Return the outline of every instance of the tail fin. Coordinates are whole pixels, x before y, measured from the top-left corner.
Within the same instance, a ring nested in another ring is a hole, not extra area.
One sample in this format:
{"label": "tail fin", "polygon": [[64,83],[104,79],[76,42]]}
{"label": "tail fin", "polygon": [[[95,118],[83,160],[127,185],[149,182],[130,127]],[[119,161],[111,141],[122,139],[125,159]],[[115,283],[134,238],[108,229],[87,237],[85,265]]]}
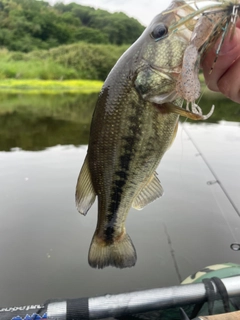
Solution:
{"label": "tail fin", "polygon": [[111,244],[108,244],[104,242],[95,235],[93,237],[91,245],[89,251],[88,260],[90,267],[97,268],[101,269],[108,266],[113,266],[119,268],[125,268],[134,266],[136,262],[137,258],[136,251],[131,239],[126,232],[121,238],[121,240],[116,241]]}

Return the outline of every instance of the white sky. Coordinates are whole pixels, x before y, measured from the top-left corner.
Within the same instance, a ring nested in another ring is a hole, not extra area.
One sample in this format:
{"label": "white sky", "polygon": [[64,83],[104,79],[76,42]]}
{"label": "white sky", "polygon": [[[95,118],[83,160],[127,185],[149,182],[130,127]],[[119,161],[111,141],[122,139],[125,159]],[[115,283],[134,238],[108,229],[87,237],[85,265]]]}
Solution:
{"label": "white sky", "polygon": [[[57,1],[65,3],[75,2],[83,5],[90,6],[96,8],[100,8],[108,11],[113,12],[121,11],[125,13],[129,16],[133,17],[139,20],[142,24],[146,26],[150,23],[154,16],[161,12],[168,7],[172,0],[61,0]],[[53,0],[52,2],[58,2]]]}

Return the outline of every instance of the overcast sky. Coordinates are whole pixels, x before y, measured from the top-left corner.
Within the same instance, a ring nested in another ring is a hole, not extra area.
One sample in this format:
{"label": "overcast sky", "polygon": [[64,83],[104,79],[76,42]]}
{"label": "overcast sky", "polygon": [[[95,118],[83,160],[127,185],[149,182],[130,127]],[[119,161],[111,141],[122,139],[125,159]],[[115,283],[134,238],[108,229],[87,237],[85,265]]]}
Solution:
{"label": "overcast sky", "polygon": [[149,24],[153,17],[164,10],[171,2],[171,0],[62,0],[61,2],[65,3],[75,2],[79,4],[90,6],[97,8],[101,8],[107,10],[111,12],[121,11],[125,13],[129,16],[136,18],[145,26]]}

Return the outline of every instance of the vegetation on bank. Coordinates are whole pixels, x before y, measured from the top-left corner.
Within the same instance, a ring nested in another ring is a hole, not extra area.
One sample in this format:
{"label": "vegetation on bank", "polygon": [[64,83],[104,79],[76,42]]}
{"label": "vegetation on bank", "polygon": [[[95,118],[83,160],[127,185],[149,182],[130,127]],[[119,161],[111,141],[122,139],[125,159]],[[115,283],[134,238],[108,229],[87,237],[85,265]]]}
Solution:
{"label": "vegetation on bank", "polygon": [[52,80],[84,79],[105,80],[109,72],[118,59],[129,46],[133,42],[139,37],[144,28],[136,19],[130,18],[123,13],[113,13],[73,3],[68,4],[58,3],[52,6],[48,2],[35,0],[0,0],[0,79],[29,79]]}
{"label": "vegetation on bank", "polygon": [[0,47],[4,47],[11,51],[29,52],[35,50],[44,50],[66,44],[70,44],[82,41],[89,43],[122,45],[123,44],[130,44],[136,40],[145,28],[135,19],[129,17],[123,13],[110,13],[106,11],[85,6],[74,3],[67,4],[57,3],[52,6],[47,2],[43,1],[29,0],[0,0]]}
{"label": "vegetation on bank", "polygon": [[41,79],[46,80],[57,79],[86,79],[105,80],[109,72],[118,59],[128,47],[128,45],[119,46],[111,45],[89,44],[83,42],[69,45],[65,45],[48,50],[38,50],[27,53],[19,52],[12,52],[5,49],[0,50],[0,79],[7,79],[11,78],[20,79]]}
{"label": "vegetation on bank", "polygon": [[7,79],[3,80],[0,80],[0,93],[8,93],[15,94],[19,93],[32,94],[52,94],[75,93],[92,93],[96,92],[98,93],[101,89],[103,83],[101,81],[87,80],[65,80],[61,81],[57,80],[37,80],[33,79],[29,80],[13,79]]}

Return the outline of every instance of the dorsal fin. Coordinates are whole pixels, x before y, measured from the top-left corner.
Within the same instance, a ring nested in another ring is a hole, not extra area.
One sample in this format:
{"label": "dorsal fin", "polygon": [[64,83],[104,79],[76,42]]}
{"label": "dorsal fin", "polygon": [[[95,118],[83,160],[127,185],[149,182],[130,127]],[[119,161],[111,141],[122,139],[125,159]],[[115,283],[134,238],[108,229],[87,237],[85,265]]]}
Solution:
{"label": "dorsal fin", "polygon": [[162,196],[164,191],[158,178],[156,172],[154,172],[154,173],[144,184],[142,188],[135,198],[134,199],[132,205],[132,207],[138,210],[142,210],[145,206],[158,198]]}

